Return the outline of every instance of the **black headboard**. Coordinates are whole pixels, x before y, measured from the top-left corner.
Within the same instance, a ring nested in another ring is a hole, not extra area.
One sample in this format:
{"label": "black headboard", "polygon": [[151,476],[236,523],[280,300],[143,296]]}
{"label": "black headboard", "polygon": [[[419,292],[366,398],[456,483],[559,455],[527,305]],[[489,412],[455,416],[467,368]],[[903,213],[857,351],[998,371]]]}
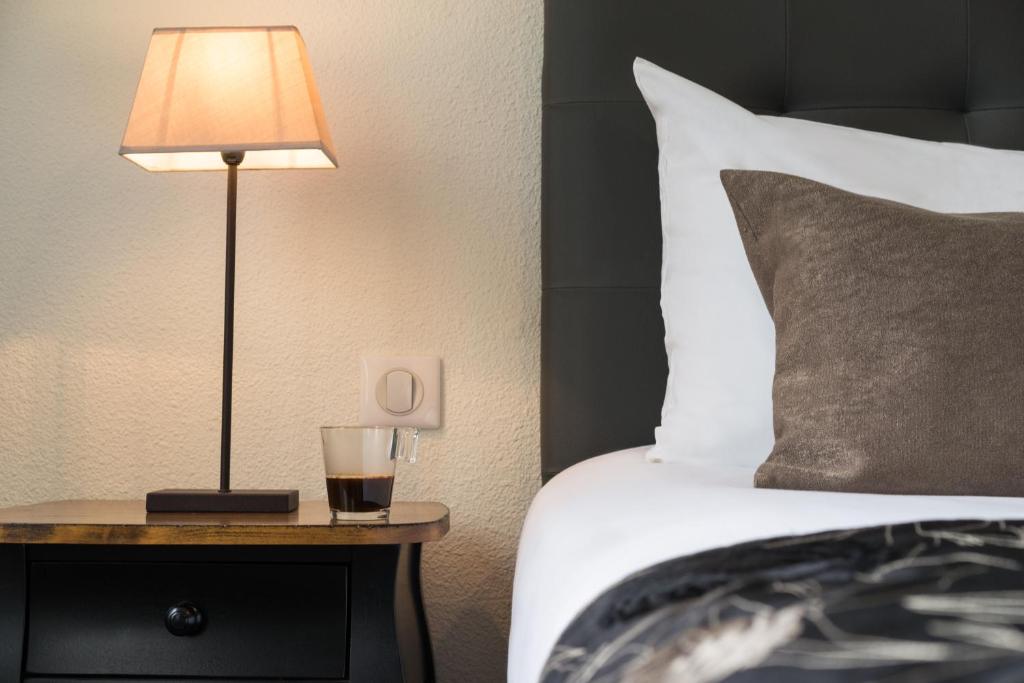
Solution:
{"label": "black headboard", "polygon": [[659,423],[667,370],[659,303],[660,235],[656,140],[653,122],[634,83],[630,65],[639,55],[704,85],[757,112],[810,119],[928,139],[1024,149],[1024,0],[546,0],[543,122],[542,239],[543,267],[542,344],[542,471],[545,479],[581,460],[616,449],[652,443],[654,427]]}

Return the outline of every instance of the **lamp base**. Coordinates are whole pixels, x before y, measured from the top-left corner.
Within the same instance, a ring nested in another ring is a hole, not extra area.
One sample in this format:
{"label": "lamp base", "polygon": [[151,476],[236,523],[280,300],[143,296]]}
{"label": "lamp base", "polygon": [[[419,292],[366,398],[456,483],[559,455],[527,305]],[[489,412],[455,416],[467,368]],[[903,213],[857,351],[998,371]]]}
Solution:
{"label": "lamp base", "polygon": [[165,489],[148,493],[146,499],[146,511],[152,513],[164,512],[249,513],[287,513],[297,509],[299,496],[297,490],[234,490],[225,493],[214,489]]}

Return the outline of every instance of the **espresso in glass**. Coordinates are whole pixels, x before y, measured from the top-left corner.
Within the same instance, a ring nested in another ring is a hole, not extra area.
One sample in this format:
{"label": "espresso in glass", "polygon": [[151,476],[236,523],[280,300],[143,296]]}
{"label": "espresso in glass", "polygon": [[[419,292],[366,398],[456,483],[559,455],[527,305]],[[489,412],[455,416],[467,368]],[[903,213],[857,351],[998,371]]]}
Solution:
{"label": "espresso in glass", "polygon": [[412,428],[390,427],[321,427],[327,492],[333,519],[354,521],[382,519],[387,517],[391,502],[396,465],[399,459],[414,461],[418,430]]}
{"label": "espresso in glass", "polygon": [[370,513],[382,511],[390,506],[394,477],[386,475],[376,475],[364,476],[339,474],[341,475],[327,475],[326,481],[329,505],[332,510],[353,513]]}

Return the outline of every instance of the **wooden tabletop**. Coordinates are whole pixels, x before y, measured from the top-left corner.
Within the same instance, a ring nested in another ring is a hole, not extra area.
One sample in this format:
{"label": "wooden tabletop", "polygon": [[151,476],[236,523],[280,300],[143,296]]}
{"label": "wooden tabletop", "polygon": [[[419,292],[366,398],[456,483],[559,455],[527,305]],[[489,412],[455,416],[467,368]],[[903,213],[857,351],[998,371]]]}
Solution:
{"label": "wooden tabletop", "polygon": [[377,545],[417,543],[439,540],[449,530],[449,509],[437,502],[397,502],[392,505],[388,520],[361,522],[333,522],[326,501],[302,501],[297,511],[290,513],[146,513],[144,501],[79,500],[46,503],[0,509],[0,544],[187,545]]}

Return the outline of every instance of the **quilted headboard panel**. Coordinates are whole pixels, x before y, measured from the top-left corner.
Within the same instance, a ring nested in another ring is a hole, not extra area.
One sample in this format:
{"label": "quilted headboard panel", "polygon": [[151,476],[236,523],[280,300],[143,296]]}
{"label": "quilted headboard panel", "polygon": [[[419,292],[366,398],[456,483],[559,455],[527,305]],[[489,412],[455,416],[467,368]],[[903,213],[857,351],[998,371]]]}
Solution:
{"label": "quilted headboard panel", "polygon": [[612,450],[651,443],[659,419],[667,372],[659,304],[660,234],[656,141],[653,122],[634,83],[630,64],[639,55],[704,85],[758,113],[797,117],[933,140],[953,141],[1024,150],[1024,0],[546,0],[543,118],[542,242],[543,260],[542,349],[542,472],[546,479],[576,462]]}

